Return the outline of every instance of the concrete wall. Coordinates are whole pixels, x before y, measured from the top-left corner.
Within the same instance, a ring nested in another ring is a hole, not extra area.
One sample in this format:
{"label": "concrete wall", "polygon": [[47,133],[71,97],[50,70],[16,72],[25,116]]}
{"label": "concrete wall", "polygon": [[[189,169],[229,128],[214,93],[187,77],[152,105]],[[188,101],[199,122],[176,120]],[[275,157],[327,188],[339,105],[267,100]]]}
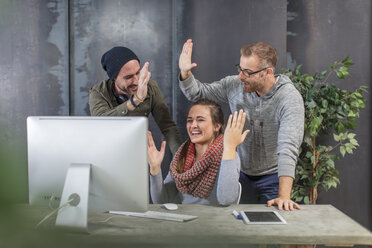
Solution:
{"label": "concrete wall", "polygon": [[1,168],[8,173],[12,173],[13,177],[5,173],[1,175],[3,179],[13,178],[11,186],[7,185],[8,192],[5,193],[15,199],[26,201],[28,193],[27,180],[26,126],[26,117],[30,115],[69,115],[69,80],[68,5],[67,1],[48,1],[33,0],[23,1],[1,0],[0,5],[0,96],[0,142]]}
{"label": "concrete wall", "polygon": [[[372,2],[368,0],[330,0],[324,1],[320,0],[304,1],[290,0],[288,6],[288,29],[287,44],[288,66],[293,68],[297,65],[302,64],[302,71],[311,74],[325,70],[335,61],[339,61],[349,55],[355,64],[350,68],[350,76],[343,80],[337,80],[334,76],[329,79],[339,87],[353,91],[363,85],[368,86],[370,91],[372,84],[371,64],[372,60],[371,38],[372,34],[371,16]],[[339,176],[341,183],[337,189],[333,189],[328,192],[320,192],[318,203],[323,204],[332,204],[366,227],[372,230],[372,193],[371,144],[372,135],[371,130],[371,94],[366,94],[366,108],[361,110],[360,117],[357,121],[358,126],[355,130],[360,147],[352,155],[348,155],[335,163],[340,172]]]}

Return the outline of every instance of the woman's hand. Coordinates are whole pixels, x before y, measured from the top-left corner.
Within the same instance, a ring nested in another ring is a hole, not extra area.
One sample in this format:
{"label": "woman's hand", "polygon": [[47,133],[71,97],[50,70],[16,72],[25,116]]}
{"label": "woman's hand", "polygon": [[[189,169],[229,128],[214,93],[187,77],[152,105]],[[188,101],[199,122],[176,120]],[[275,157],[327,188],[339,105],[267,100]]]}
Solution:
{"label": "woman's hand", "polygon": [[182,51],[179,58],[179,66],[181,78],[181,80],[185,80],[186,79],[190,76],[191,72],[191,69],[197,66],[197,64],[191,62],[193,44],[191,39],[189,39],[184,43]]}
{"label": "woman's hand", "polygon": [[150,131],[148,131],[148,160],[150,167],[150,174],[153,176],[157,175],[161,170],[161,164],[164,157],[165,151],[166,141],[164,141],[162,142],[160,151],[158,151],[155,145],[152,135]]}
{"label": "woman's hand", "polygon": [[231,114],[229,117],[226,128],[224,134],[224,144],[223,159],[235,159],[236,153],[236,147],[242,143],[246,137],[250,130],[245,130],[242,134],[242,132],[246,118],[246,113],[241,110],[240,110],[238,115],[238,112],[235,112],[233,116]]}
{"label": "woman's hand", "polygon": [[136,97],[140,99],[137,99],[142,102],[143,101],[146,99],[147,95],[147,91],[148,87],[147,87],[149,80],[151,76],[151,72],[148,71],[149,63],[150,62],[146,62],[142,68],[140,72],[138,83],[138,89],[136,93]]}

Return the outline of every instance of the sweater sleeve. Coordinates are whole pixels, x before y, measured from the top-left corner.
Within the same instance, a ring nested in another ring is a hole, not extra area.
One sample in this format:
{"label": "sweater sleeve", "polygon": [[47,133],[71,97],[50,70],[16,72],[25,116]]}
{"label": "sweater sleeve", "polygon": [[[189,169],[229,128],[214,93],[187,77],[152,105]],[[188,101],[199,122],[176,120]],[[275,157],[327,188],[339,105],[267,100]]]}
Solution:
{"label": "sweater sleeve", "polygon": [[303,139],[304,129],[304,104],[301,96],[298,91],[294,90],[283,99],[285,99],[282,103],[281,110],[280,125],[278,133],[278,176],[289,176],[293,178],[295,177],[295,168],[297,161],[299,150],[301,144]]}
{"label": "sweater sleeve", "polygon": [[179,196],[180,192],[177,190],[176,185],[170,173],[167,174],[167,176],[163,182],[162,176],[161,172],[154,176],[150,175],[150,191],[152,200],[154,204],[159,204],[172,202],[177,203],[182,203],[180,202],[179,201]]}
{"label": "sweater sleeve", "polygon": [[197,80],[192,73],[185,81],[181,81],[179,76],[179,85],[181,90],[188,100],[195,102],[200,99],[204,98],[218,102],[228,102],[228,95],[229,89],[233,86],[232,82],[236,82],[235,77],[233,76],[229,76],[217,81],[210,83],[202,83],[198,80]]}
{"label": "sweater sleeve", "polygon": [[238,154],[236,154],[236,158],[231,160],[221,160],[221,163],[217,180],[217,200],[218,204],[223,205],[237,204],[238,199],[240,194],[239,178],[240,174],[240,159]]}
{"label": "sweater sleeve", "polygon": [[153,80],[153,84],[151,84],[152,94],[153,94],[152,113],[154,119],[165,138],[170,149],[173,155],[176,153],[179,147],[182,143],[182,141],[177,127],[173,120],[163,95],[160,90],[157,84]]}

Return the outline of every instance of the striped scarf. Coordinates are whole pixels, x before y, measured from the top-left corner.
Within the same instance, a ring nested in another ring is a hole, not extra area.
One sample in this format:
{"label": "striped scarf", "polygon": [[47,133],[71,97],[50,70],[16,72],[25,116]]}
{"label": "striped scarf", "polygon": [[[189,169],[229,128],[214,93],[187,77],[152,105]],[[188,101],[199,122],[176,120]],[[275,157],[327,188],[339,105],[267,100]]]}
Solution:
{"label": "striped scarf", "polygon": [[178,190],[182,193],[191,195],[195,197],[203,198],[207,198],[210,194],[213,188],[219,168],[222,157],[223,149],[223,135],[219,135],[203,154],[201,159],[195,162],[195,145],[191,141],[187,151],[183,173],[177,173],[177,163],[181,152],[186,142],[182,144],[176,153],[170,165],[170,171]]}

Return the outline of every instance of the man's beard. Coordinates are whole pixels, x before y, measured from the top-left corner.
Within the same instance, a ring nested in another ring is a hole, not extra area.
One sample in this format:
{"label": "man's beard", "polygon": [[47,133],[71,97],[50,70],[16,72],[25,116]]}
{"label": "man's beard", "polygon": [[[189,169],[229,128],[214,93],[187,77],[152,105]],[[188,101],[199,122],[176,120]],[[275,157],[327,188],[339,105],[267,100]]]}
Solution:
{"label": "man's beard", "polygon": [[116,87],[120,89],[121,93],[120,91],[120,94],[124,94],[128,96],[129,96],[136,93],[136,91],[130,90],[128,90],[128,88],[131,89],[131,87],[137,87],[135,86],[130,86],[126,88],[123,88],[116,84]]}
{"label": "man's beard", "polygon": [[253,82],[248,83],[244,82],[243,83],[244,91],[248,93],[256,92],[261,90],[263,87],[260,82],[255,81]]}
{"label": "man's beard", "polygon": [[[265,78],[261,77],[259,77],[259,79],[254,81],[248,82],[250,83],[242,81],[244,89],[244,91],[248,93],[257,92],[261,92],[263,89],[265,84],[266,76]],[[245,85],[247,84],[248,86]]]}

